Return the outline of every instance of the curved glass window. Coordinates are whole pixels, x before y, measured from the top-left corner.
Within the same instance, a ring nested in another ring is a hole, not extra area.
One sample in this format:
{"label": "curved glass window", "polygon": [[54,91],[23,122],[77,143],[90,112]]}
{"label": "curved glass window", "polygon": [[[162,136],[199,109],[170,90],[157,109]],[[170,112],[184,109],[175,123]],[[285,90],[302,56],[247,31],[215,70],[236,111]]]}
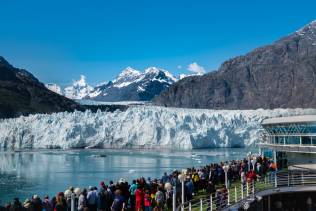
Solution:
{"label": "curved glass window", "polygon": [[268,133],[272,135],[279,135],[284,134],[282,135],[299,134],[316,134],[316,123],[302,124],[304,123],[300,123],[296,124],[281,124],[265,125],[263,126]]}

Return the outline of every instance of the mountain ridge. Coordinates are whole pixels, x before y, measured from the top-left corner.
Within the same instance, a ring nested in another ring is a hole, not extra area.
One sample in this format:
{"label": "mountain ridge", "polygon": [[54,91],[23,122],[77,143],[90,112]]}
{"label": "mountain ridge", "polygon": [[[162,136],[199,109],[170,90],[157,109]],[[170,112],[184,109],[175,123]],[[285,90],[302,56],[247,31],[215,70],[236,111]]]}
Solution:
{"label": "mountain ridge", "polygon": [[170,107],[202,108],[217,109],[248,109],[265,108],[269,109],[276,108],[297,108],[295,107],[307,108],[316,106],[316,22],[314,21],[295,32],[276,41],[269,45],[257,48],[246,54],[228,60],[224,62],[217,71],[208,73],[199,77],[193,77],[181,80],[174,84],[158,96],[153,100],[154,104]]}
{"label": "mountain ridge", "polygon": [[0,57],[0,118],[16,117],[21,115],[25,115],[37,113],[48,113],[66,111],[83,110],[82,106],[71,100],[57,94],[49,90],[36,78],[29,72],[23,69],[15,68],[7,61],[2,57]]}
{"label": "mountain ridge", "polygon": [[115,79],[108,82],[104,82],[94,87],[87,84],[85,76],[81,75],[79,80],[73,81],[73,86],[68,86],[63,90],[56,84],[52,83],[46,84],[46,87],[53,91],[57,93],[65,96],[71,99],[79,100],[80,99],[115,102],[118,101],[148,101],[165,89],[178,80],[178,79],[166,70],[160,68],[154,67],[149,67],[142,71],[137,70],[131,67],[126,67],[128,68],[123,69],[119,75]]}
{"label": "mountain ridge", "polygon": [[13,118],[21,116],[26,116],[32,114],[37,114],[41,113],[48,114],[62,112],[74,112],[75,110],[82,111],[90,110],[95,113],[99,110],[112,112],[116,110],[125,111],[129,106],[119,105],[82,105],[50,90],[34,76],[26,70],[13,67],[11,64],[2,57],[0,57],[0,119],[5,118]]}

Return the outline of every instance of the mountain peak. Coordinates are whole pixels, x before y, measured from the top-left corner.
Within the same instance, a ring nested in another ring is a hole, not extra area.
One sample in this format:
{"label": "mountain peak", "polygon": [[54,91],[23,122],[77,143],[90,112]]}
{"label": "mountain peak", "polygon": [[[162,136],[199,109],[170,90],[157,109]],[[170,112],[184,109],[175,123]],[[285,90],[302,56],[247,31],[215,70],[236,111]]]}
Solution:
{"label": "mountain peak", "polygon": [[84,108],[75,102],[64,97],[59,95],[57,95],[45,88],[43,84],[29,72],[23,69],[19,69],[14,67],[7,62],[3,57],[0,57],[0,80],[5,83],[1,83],[0,108],[0,118],[7,118],[16,117],[22,115],[27,115],[37,113],[48,113],[70,111],[79,110],[83,110]]}
{"label": "mountain peak", "polygon": [[140,71],[137,70],[129,66],[127,67],[120,73],[118,77],[134,76],[139,76],[141,74]]}
{"label": "mountain peak", "polygon": [[2,65],[8,67],[13,67],[4,57],[0,56],[0,65]]}
{"label": "mountain peak", "polygon": [[88,95],[89,93],[93,91],[93,87],[89,86],[86,82],[86,78],[84,75],[80,75],[80,79],[78,80],[73,82],[73,85],[65,88],[64,91],[65,96],[71,99],[81,99]]}
{"label": "mountain peak", "polygon": [[295,32],[300,35],[304,35],[310,32],[312,32],[313,36],[315,32],[316,34],[316,20],[313,21],[308,24],[304,26],[300,29],[297,31]]}
{"label": "mountain peak", "polygon": [[171,73],[166,70],[160,68],[154,67],[150,67],[146,69],[145,70],[145,74],[160,74],[158,73],[162,72],[164,73],[166,77],[170,78],[173,82],[176,82],[177,80]]}
{"label": "mountain peak", "polygon": [[162,71],[162,70],[156,67],[149,67],[146,69],[145,70],[146,75],[148,73],[157,73],[161,71]]}
{"label": "mountain peak", "polygon": [[80,79],[76,81],[73,82],[73,86],[83,87],[87,86],[86,79],[87,78],[83,75],[80,75]]}

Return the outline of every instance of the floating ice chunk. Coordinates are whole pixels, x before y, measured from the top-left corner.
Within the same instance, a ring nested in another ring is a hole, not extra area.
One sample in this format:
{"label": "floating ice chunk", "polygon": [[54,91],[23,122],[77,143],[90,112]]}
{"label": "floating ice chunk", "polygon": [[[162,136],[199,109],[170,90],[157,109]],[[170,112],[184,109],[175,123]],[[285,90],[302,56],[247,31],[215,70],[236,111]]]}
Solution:
{"label": "floating ice chunk", "polygon": [[137,171],[133,169],[130,169],[129,172],[129,174],[135,173]]}

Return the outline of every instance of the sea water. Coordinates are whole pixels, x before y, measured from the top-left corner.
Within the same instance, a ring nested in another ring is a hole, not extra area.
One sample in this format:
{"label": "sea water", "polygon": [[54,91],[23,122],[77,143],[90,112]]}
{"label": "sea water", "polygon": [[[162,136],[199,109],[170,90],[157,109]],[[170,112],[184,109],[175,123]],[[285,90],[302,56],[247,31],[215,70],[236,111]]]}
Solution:
{"label": "sea water", "polygon": [[27,198],[31,198],[33,194],[37,194],[41,197],[47,194],[52,196],[61,191],[65,191],[69,186],[78,187],[98,186],[100,181],[105,181],[106,185],[111,180],[115,182],[122,178],[130,182],[134,179],[141,177],[161,178],[164,172],[170,173],[175,169],[180,169],[191,167],[199,167],[211,163],[244,158],[250,149],[236,148],[228,148],[224,149],[210,149],[187,151],[162,151],[140,150],[74,150],[64,151],[60,150],[46,151],[5,152],[0,152],[0,206],[16,197],[23,201]]}

